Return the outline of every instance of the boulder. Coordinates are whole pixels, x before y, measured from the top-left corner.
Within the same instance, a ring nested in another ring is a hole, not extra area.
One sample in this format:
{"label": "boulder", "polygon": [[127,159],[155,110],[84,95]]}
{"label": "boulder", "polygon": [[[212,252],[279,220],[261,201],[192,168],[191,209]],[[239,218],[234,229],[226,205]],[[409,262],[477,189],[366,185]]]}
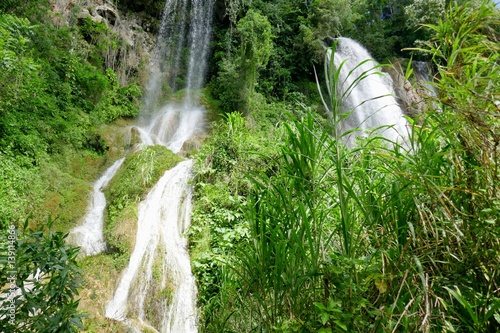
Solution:
{"label": "boulder", "polygon": [[118,13],[116,9],[106,4],[98,6],[95,9],[97,15],[103,18],[107,21],[109,25],[114,26],[116,26],[119,22],[119,17]]}

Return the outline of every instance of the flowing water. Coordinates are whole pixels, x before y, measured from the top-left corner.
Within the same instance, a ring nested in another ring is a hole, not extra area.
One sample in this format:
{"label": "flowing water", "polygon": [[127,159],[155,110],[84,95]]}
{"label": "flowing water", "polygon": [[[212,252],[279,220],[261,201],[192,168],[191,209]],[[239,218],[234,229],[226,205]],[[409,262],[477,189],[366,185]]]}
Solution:
{"label": "flowing water", "polygon": [[189,225],[191,208],[191,190],[188,182],[191,176],[192,160],[186,160],[166,172],[139,206],[136,245],[113,298],[106,308],[106,316],[121,321],[126,320],[127,325],[140,329],[144,327],[153,328],[159,332],[197,332],[196,289],[194,278],[191,272],[189,256],[186,249],[187,241],[182,235]]}
{"label": "flowing water", "polygon": [[[191,270],[186,239],[183,235],[190,223],[191,207],[191,189],[190,185],[192,161],[188,159],[166,172],[139,206],[135,246],[128,265],[124,271],[112,299],[106,306],[105,315],[109,318],[122,321],[134,332],[145,330],[166,333],[197,333],[196,285]],[[144,145],[163,144],[176,153],[180,152],[186,142],[204,131],[204,108],[198,104],[198,92],[202,85],[206,69],[213,12],[214,0],[167,0],[164,11],[150,78],[145,99],[145,112],[137,129]],[[161,104],[162,96],[177,89],[181,81],[185,89],[183,101]],[[186,47],[189,51],[189,56],[184,63],[182,53]],[[164,86],[170,91],[165,92]]]}
{"label": "flowing water", "polygon": [[[148,134],[149,138],[153,143],[165,145],[176,153],[182,150],[182,145],[187,141],[200,133],[204,133],[204,108],[198,104],[198,95],[206,74],[209,45],[212,30],[211,25],[215,0],[167,0],[163,14],[159,35],[151,66],[150,77],[145,98],[145,109],[141,117],[140,127]],[[177,91],[179,87],[185,89],[183,101],[162,103],[162,96]],[[186,47],[189,51],[189,57],[183,57],[183,53]]]}
{"label": "flowing water", "polygon": [[[139,205],[135,245],[128,265],[122,273],[113,297],[106,306],[105,316],[120,321],[132,332],[197,333],[196,283],[191,271],[185,232],[190,225],[191,207],[191,188],[189,184],[191,178],[192,160],[186,160],[166,172]],[[214,3],[216,0],[166,0],[156,48],[150,66],[150,79],[147,85],[141,121],[135,128],[141,139],[140,149],[153,144],[162,144],[177,153],[183,150],[185,143],[204,131],[204,108],[198,103],[198,93],[203,84],[206,71]],[[104,195],[101,190],[112,178],[123,162],[123,158],[109,168],[95,184],[89,211],[82,225],[72,231],[70,237],[88,256],[104,251],[106,245],[103,239],[103,213],[106,206]],[[184,89],[183,101],[164,103],[163,98],[180,89]],[[189,49],[187,58],[184,52]]]}
{"label": "flowing water", "polygon": [[197,134],[204,132],[204,109],[200,106],[188,105],[183,103],[181,104],[171,102],[162,107],[157,113],[152,116],[150,122],[142,127],[143,133],[147,135],[147,141],[151,141],[155,144],[161,144],[165,145],[175,153],[181,151],[184,143]]}
{"label": "flowing water", "polygon": [[68,236],[68,241],[73,244],[80,247],[80,253],[83,255],[95,255],[104,251],[106,247],[103,236],[104,210],[106,206],[106,200],[102,188],[106,186],[116,173],[125,159],[121,158],[105,171],[103,175],[94,183],[88,210],[81,225],[73,229]]}
{"label": "flowing water", "polygon": [[[334,66],[341,69],[336,87],[338,96],[343,96],[342,100],[341,111],[346,117],[341,120],[339,126],[339,134],[354,131],[341,137],[348,147],[354,147],[358,136],[367,136],[373,133],[394,142],[404,145],[408,136],[409,125],[395,99],[392,85],[392,81],[388,75],[381,73],[379,68],[374,68],[377,64],[365,48],[350,38],[339,38],[334,56]],[[367,76],[361,80],[357,78]],[[331,50],[328,55],[331,56]]]}
{"label": "flowing water", "polygon": [[[165,8],[163,12],[158,38],[151,65],[150,76],[146,91],[145,102],[145,123],[149,123],[151,114],[162,113],[162,111],[155,112],[159,107],[163,106],[163,98],[166,94],[175,92],[180,88],[186,88],[186,96],[183,103],[185,107],[190,106],[196,106],[196,92],[203,84],[206,72],[209,44],[212,30],[211,25],[215,0],[166,0]],[[183,56],[185,48],[189,49],[189,57]],[[166,92],[164,87],[168,87]]]}

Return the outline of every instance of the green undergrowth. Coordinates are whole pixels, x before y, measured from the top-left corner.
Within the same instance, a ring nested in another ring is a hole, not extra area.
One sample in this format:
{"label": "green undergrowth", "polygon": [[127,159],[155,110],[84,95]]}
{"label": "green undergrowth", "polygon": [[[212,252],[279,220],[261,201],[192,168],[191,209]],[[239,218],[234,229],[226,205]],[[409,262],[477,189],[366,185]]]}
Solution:
{"label": "green undergrowth", "polygon": [[0,200],[1,204],[2,220],[11,223],[18,224],[29,216],[31,225],[39,225],[44,224],[47,216],[52,216],[55,220],[53,227],[60,231],[67,231],[77,224],[78,220],[84,215],[88,202],[88,198],[91,191],[91,184],[104,168],[108,161],[104,155],[69,150],[63,154],[42,160],[37,166],[27,163],[23,163],[21,158],[0,154],[1,171],[0,176],[3,180],[0,189],[2,195]]}
{"label": "green undergrowth", "polygon": [[132,118],[137,115],[141,90],[131,82],[123,84],[114,70],[110,67],[108,50],[123,48],[123,42],[103,24],[87,21],[80,25],[74,16],[67,24],[56,23],[48,1],[26,4],[13,1],[13,5],[0,8],[0,104],[0,191],[0,230],[12,224],[19,226],[29,215],[31,225],[44,224],[48,215],[56,217],[53,227],[62,231],[67,231],[76,224],[85,211],[91,184],[104,169],[115,157],[114,144],[105,138],[104,129],[107,125],[120,118]]}
{"label": "green undergrowth", "polygon": [[175,154],[165,147],[160,145],[155,145],[133,153],[127,156],[122,166],[113,178],[105,190],[107,202],[107,214],[104,235],[110,251],[119,257],[124,256],[124,260],[122,264],[125,264],[132,249],[134,242],[134,236],[136,227],[137,211],[137,205],[139,202],[156,183],[165,171],[173,167],[182,160],[179,156]]}
{"label": "green undergrowth", "polygon": [[[410,123],[412,130],[406,147],[374,137],[359,141],[354,149],[346,149],[337,130],[341,101],[352,92],[341,94],[336,89],[341,68],[334,68],[333,60],[324,72],[328,94],[324,94],[324,107],[333,116],[331,125],[312,112],[295,111],[295,119],[278,112],[266,112],[280,106],[259,104],[245,118],[233,113],[215,125],[212,136],[196,155],[195,198],[191,232],[192,266],[197,279],[201,312],[200,330],[204,332],[450,332],[497,332],[500,327],[500,241],[499,135],[498,102],[500,97],[498,63],[498,11],[485,2],[480,8],[464,6],[449,7],[444,20],[428,27],[435,37],[420,51],[430,53],[439,72],[435,84],[440,95],[428,98],[425,112]],[[366,72],[348,89],[354,89]]]}
{"label": "green undergrowth", "polygon": [[276,158],[278,145],[282,140],[284,122],[303,112],[294,110],[292,105],[285,103],[261,103],[245,117],[238,113],[228,113],[212,123],[211,134],[200,149],[191,156],[195,159],[194,200],[192,223],[189,233],[190,249],[193,270],[198,280],[199,300],[202,310],[206,306],[212,296],[221,288],[221,274],[223,258],[248,237],[248,227],[240,206],[245,203],[253,185],[246,175],[263,170],[271,175],[278,166]]}
{"label": "green undergrowth", "polygon": [[29,158],[0,152],[0,177],[1,181],[0,186],[0,201],[1,221],[19,226],[29,216],[30,225],[34,227],[45,224],[47,216],[51,216],[54,221],[53,226],[54,230],[65,232],[76,226],[86,211],[90,194],[92,190],[92,184],[106,168],[110,166],[116,159],[124,154],[127,148],[124,139],[124,130],[128,125],[130,121],[121,120],[109,125],[102,126],[98,135],[106,153],[98,153],[87,150],[77,150],[69,146],[60,153],[42,158],[36,166],[32,164]]}

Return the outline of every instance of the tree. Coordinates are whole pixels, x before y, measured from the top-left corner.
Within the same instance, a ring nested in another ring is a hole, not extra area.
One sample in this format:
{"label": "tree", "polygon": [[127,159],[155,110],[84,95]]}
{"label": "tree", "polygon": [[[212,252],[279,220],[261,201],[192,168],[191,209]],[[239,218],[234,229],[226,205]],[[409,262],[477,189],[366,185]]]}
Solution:
{"label": "tree", "polygon": [[442,16],[445,10],[445,0],[416,0],[404,7],[405,14],[407,19],[406,23],[408,27],[413,28],[417,27],[421,24],[436,24]]}
{"label": "tree", "polygon": [[258,12],[251,9],[247,13],[237,24],[237,33],[240,38],[240,67],[241,77],[243,84],[242,98],[247,108],[250,101],[255,91],[259,71],[267,65],[273,47],[272,40],[273,36],[271,30],[271,26],[267,18]]}
{"label": "tree", "polygon": [[316,0],[313,4],[313,11],[311,19],[312,23],[316,28],[317,32],[320,37],[332,36],[342,34],[353,28],[353,24],[357,17],[357,15],[354,11],[356,4],[353,0]]}
{"label": "tree", "polygon": [[358,3],[351,0],[315,0],[312,4],[310,13],[308,19],[311,25],[301,25],[301,33],[303,40],[309,50],[313,50],[315,62],[320,63],[323,61],[324,51],[324,41],[325,37],[336,37],[346,35],[354,28],[354,23],[359,17],[357,10]]}
{"label": "tree", "polygon": [[404,10],[405,6],[412,2],[411,0],[382,0],[372,1],[362,0],[358,2],[358,18],[354,24],[356,28],[349,34],[355,39],[359,41],[369,49],[374,58],[380,61],[400,55],[405,55],[401,51],[406,47],[411,46],[416,38],[415,33],[419,27],[409,26],[407,24]]}
{"label": "tree", "polygon": [[255,90],[260,71],[266,67],[273,48],[271,26],[266,16],[257,11],[250,9],[244,17],[237,23],[235,33],[239,40],[239,44],[233,53],[228,52],[224,58],[219,62],[219,72],[218,76],[214,82],[214,93],[222,102],[222,107],[223,112],[242,111],[248,112],[250,108],[249,106],[255,94]]}

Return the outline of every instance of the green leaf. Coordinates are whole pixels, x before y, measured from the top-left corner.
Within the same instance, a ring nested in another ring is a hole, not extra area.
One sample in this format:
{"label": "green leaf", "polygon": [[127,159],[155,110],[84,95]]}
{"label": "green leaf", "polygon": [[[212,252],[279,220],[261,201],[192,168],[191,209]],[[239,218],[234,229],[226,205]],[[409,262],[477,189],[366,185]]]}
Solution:
{"label": "green leaf", "polygon": [[321,322],[324,326],[328,321],[330,319],[330,315],[326,312],[323,312],[320,314]]}
{"label": "green leaf", "polygon": [[334,320],[334,323],[343,330],[347,332],[348,330],[347,331],[347,326],[342,322],[339,320]]}

